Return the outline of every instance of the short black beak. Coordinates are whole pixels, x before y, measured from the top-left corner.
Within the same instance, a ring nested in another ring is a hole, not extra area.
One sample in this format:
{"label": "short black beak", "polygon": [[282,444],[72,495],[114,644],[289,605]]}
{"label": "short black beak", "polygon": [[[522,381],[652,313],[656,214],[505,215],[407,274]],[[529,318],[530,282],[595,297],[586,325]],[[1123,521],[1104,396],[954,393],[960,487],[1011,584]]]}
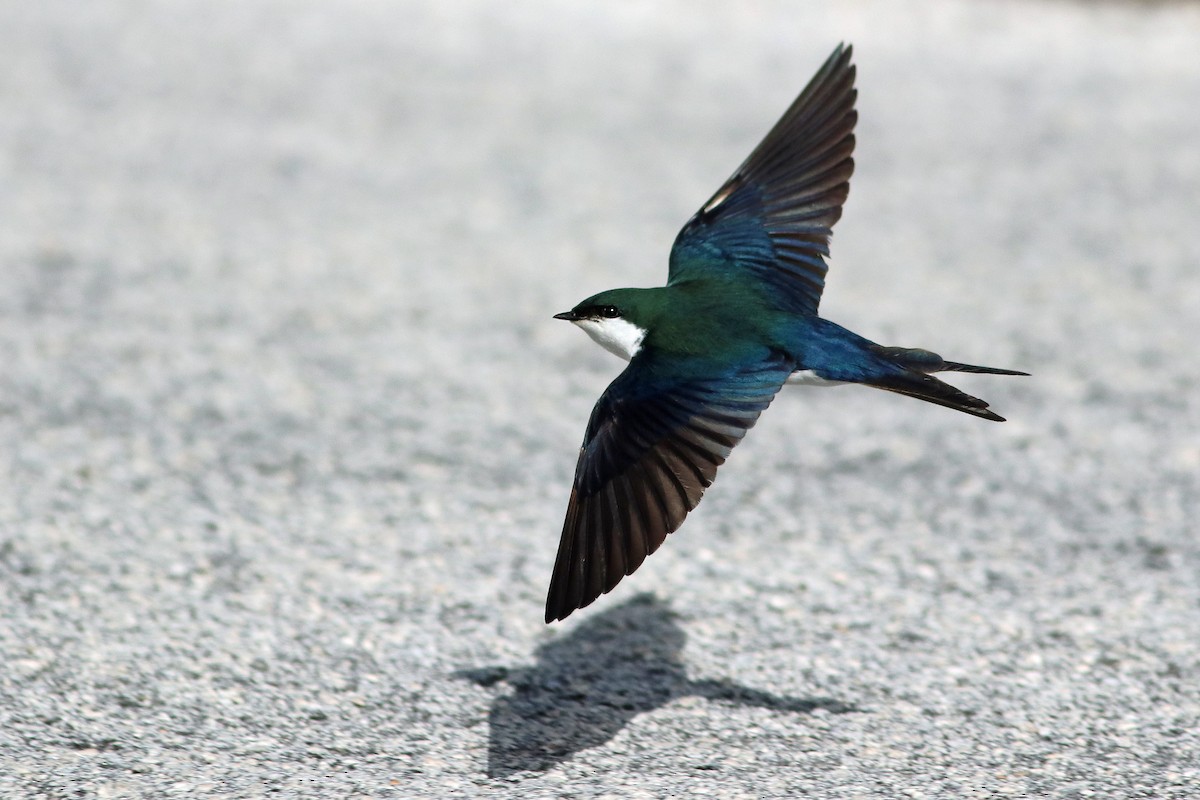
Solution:
{"label": "short black beak", "polygon": [[567,311],[554,315],[555,319],[570,321],[574,321],[578,318],[574,311]]}

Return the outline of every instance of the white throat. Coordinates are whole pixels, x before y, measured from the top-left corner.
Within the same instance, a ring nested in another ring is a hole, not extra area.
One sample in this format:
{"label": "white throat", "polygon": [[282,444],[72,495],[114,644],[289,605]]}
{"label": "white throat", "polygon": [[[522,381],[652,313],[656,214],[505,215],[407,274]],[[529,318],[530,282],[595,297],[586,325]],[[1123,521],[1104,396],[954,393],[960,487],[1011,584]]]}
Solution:
{"label": "white throat", "polygon": [[630,360],[640,349],[647,331],[622,318],[578,319],[574,323],[582,329],[595,341],[610,352],[626,360]]}

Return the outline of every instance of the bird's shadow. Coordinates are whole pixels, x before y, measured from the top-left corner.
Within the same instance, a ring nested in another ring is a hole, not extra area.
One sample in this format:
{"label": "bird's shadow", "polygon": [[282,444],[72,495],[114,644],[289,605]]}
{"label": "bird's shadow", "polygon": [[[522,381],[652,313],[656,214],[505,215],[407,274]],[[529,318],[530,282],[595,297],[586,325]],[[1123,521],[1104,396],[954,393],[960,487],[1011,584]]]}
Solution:
{"label": "bird's shadow", "polygon": [[673,699],[690,696],[799,713],[823,709],[836,713],[855,711],[855,707],[835,699],[778,696],[723,680],[689,680],[681,655],[687,637],[670,610],[651,595],[643,594],[609,611],[593,617],[570,633],[538,647],[536,665],[526,668],[487,667],[456,672],[455,676],[489,688],[504,683],[510,690],[494,698],[489,714],[488,776],[502,778],[519,771],[544,771],[580,751],[609,742],[635,715],[659,708]]}

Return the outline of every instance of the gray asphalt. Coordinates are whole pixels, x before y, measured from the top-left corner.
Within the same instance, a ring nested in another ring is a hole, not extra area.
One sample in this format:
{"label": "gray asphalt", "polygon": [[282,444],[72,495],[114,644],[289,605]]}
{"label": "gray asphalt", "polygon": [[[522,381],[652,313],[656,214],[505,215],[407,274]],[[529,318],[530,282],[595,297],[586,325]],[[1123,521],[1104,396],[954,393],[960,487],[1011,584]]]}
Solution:
{"label": "gray asphalt", "polygon": [[[1191,4],[910,2],[659,4],[204,2],[51,3],[0,3],[0,797],[20,798],[461,797],[1195,797],[1200,791],[1200,225],[1200,9]],[[560,625],[542,625],[542,606],[579,441],[592,403],[622,365],[552,314],[605,287],[661,284],[674,231],[741,161],[839,40],[854,42],[859,70],[858,170],[835,242],[823,313],[875,340],[1033,373],[1033,378],[961,377],[1010,421],[998,425],[866,388],[789,389],[763,417],[684,528],[617,590]]]}

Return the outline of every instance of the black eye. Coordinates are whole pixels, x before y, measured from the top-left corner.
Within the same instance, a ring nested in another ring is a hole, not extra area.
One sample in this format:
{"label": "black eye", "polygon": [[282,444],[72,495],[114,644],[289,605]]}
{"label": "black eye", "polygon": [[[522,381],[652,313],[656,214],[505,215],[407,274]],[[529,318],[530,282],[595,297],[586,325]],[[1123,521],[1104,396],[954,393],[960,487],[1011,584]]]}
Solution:
{"label": "black eye", "polygon": [[607,305],[600,308],[600,315],[606,318],[615,318],[621,315],[617,307],[611,305]]}

